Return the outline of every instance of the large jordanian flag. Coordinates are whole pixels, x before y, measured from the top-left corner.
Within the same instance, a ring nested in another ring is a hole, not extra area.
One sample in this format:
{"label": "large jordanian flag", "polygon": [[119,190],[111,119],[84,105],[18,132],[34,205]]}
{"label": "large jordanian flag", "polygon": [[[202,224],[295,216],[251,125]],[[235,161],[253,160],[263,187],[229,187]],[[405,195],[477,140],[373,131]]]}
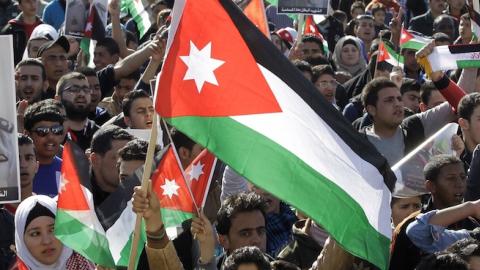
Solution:
{"label": "large jordanian flag", "polygon": [[89,163],[85,155],[84,151],[72,142],[67,142],[64,147],[63,153],[62,174],[58,198],[58,204],[54,234],[62,243],[79,253],[88,259],[102,266],[111,268],[115,266],[110,252],[108,243],[105,232],[96,215],[93,204],[93,199],[89,174]]}
{"label": "large jordanian flag", "polygon": [[367,140],[352,128],[350,124],[303,76],[243,14],[231,0],[177,0],[174,7],[166,57],[157,89],[156,109],[165,120],[204,146],[239,173],[257,185],[304,212],[320,224],[348,251],[375,264],[382,269],[387,269],[391,234],[389,201],[395,178],[386,161]]}

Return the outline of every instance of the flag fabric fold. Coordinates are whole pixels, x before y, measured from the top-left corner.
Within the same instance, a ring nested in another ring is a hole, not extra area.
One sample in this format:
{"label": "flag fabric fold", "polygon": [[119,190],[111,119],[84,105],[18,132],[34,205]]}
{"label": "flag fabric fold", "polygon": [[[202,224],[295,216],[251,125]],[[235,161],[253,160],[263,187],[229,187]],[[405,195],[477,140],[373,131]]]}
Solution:
{"label": "flag fabric fold", "polygon": [[270,38],[270,33],[266,16],[264,3],[263,0],[251,0],[244,9],[244,13],[257,27],[265,36]]}
{"label": "flag fabric fold", "polygon": [[[371,144],[352,127],[338,111],[325,100],[315,88],[273,45],[242,13],[230,0],[205,0],[201,1],[177,0],[173,10],[173,19],[167,45],[167,53],[158,85],[155,108],[165,120],[206,148],[244,177],[310,216],[330,233],[337,242],[349,252],[371,262],[382,269],[387,269],[391,234],[390,219],[390,195],[395,183],[395,177],[386,161]],[[193,29],[202,29],[201,35]]]}
{"label": "flag fabric fold", "polygon": [[399,66],[403,68],[404,64],[404,57],[395,51],[392,45],[385,41],[381,41],[383,42],[380,42],[378,50],[377,63],[384,62],[386,62],[393,66]]}
{"label": "flag fabric fold", "polygon": [[203,208],[205,204],[206,199],[217,160],[215,156],[206,149],[204,149],[191,163],[185,170],[185,174],[187,178],[187,182],[190,187],[191,192],[196,204],[199,208]]}
{"label": "flag fabric fold", "polygon": [[144,4],[141,0],[125,0],[121,1],[121,11],[128,11],[132,17],[136,24],[141,38],[142,38],[151,26],[151,23],[148,11],[145,7],[148,6],[148,2]]}
{"label": "flag fabric fold", "polygon": [[55,220],[55,229],[54,234],[63,244],[71,248],[89,260],[105,267],[115,267],[105,232],[98,219],[93,204],[93,198],[89,172],[89,163],[83,150],[74,143],[68,142],[64,145],[60,187],[59,189],[57,213]]}
{"label": "flag fabric fold", "polygon": [[419,63],[426,69],[427,75],[433,71],[450,70],[468,68],[476,68],[480,67],[480,44],[466,44],[464,45],[458,45],[438,46],[434,48],[432,53],[426,57],[419,59]]}
{"label": "flag fabric fold", "polygon": [[412,31],[406,29],[402,27],[400,41],[400,48],[405,49],[419,50],[430,42],[433,40],[431,39],[426,37],[419,33]]}

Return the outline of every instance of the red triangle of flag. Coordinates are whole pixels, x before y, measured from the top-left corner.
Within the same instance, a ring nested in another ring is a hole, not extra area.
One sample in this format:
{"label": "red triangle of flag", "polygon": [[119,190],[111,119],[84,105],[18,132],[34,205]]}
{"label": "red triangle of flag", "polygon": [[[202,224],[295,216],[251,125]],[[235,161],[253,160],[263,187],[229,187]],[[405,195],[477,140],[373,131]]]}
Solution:
{"label": "red triangle of flag", "polygon": [[321,38],[323,41],[323,37],[317,27],[313,19],[313,16],[311,15],[307,15],[305,19],[304,31],[303,34],[306,35],[311,34],[309,35],[314,35]]}
{"label": "red triangle of flag", "polygon": [[234,23],[222,6],[220,1],[210,0],[185,1],[182,16],[173,20],[170,34],[173,39],[169,48],[160,78],[157,94],[156,107],[160,115],[164,117],[191,116],[229,116],[280,112],[281,110],[257,63]]}
{"label": "red triangle of flag", "polygon": [[198,207],[203,207],[205,202],[206,196],[208,192],[211,180],[215,166],[217,160],[215,156],[206,149],[204,149],[192,162],[185,170],[188,183],[189,183],[191,191],[196,203]]}
{"label": "red triangle of flag", "polygon": [[404,28],[402,27],[400,39],[400,45],[404,44],[405,43],[414,38],[415,37]]}
{"label": "red triangle of flag", "polygon": [[169,146],[169,148],[162,158],[158,167],[152,176],[152,187],[159,199],[161,207],[186,212],[195,213],[195,206],[185,181],[182,170],[176,157],[173,147]]}
{"label": "red triangle of flag", "polygon": [[381,42],[378,48],[377,63],[383,62],[389,59],[389,54],[383,42]]}
{"label": "red triangle of flag", "polygon": [[63,161],[62,162],[61,175],[58,199],[58,208],[66,210],[89,210],[90,208],[84,193],[84,188],[81,183],[80,176],[77,170],[84,170],[89,168],[77,168],[77,161],[81,159],[87,160],[84,154],[82,155],[81,148],[79,151],[75,151],[74,147],[77,147],[69,142],[67,142],[64,146],[62,157]]}

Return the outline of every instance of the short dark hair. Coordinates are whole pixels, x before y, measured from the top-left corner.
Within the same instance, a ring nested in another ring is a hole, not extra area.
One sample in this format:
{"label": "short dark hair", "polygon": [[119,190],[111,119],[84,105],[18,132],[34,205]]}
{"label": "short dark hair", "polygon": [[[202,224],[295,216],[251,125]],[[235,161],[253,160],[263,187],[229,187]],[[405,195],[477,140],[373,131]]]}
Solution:
{"label": "short dark hair", "polygon": [[350,13],[353,13],[351,12],[358,8],[362,8],[360,9],[365,10],[365,4],[361,1],[355,1],[352,5],[350,9]]}
{"label": "short dark hair", "polygon": [[43,64],[39,59],[33,58],[26,58],[28,59],[21,60],[16,66],[15,71],[18,71],[20,67],[25,66],[35,66],[40,67],[41,71],[41,76],[43,81],[47,80],[46,79],[46,73],[45,68]]}
{"label": "short dark hair", "polygon": [[35,146],[33,140],[28,135],[21,133],[19,133],[18,136],[18,146],[28,145],[32,145],[35,154]]}
{"label": "short dark hair", "polygon": [[223,270],[238,270],[239,266],[243,264],[254,264],[258,270],[271,270],[270,264],[268,259],[258,247],[250,246],[239,248],[235,250],[228,256],[223,264]]}
{"label": "short dark hair", "polygon": [[77,72],[69,72],[61,77],[58,81],[56,87],[56,95],[61,96],[61,95],[65,89],[66,86],[69,81],[75,79],[80,80],[84,80],[88,81],[86,76],[84,74]]}
{"label": "short dark hair", "polygon": [[468,263],[462,259],[459,255],[453,253],[442,252],[438,253],[431,254],[423,258],[415,269],[416,270],[468,270]]}
{"label": "short dark hair", "polygon": [[428,104],[430,100],[432,92],[433,91],[438,91],[438,90],[432,81],[426,81],[421,85],[420,92],[421,102],[425,103],[423,104]]}
{"label": "short dark hair", "polygon": [[116,41],[113,38],[109,37],[105,37],[97,41],[96,46],[98,46],[105,47],[108,52],[112,55],[116,54],[120,54],[120,50],[118,45]]}
{"label": "short dark hair", "polygon": [[300,267],[291,262],[286,261],[281,259],[277,259],[277,260],[271,262],[270,265],[272,270],[300,270]]}
{"label": "short dark hair", "polygon": [[458,107],[458,115],[459,117],[467,120],[470,121],[472,115],[476,107],[477,108],[480,104],[480,93],[475,92],[465,95],[460,101]]}
{"label": "short dark hair", "polygon": [[448,155],[436,155],[431,158],[425,166],[423,171],[424,173],[425,180],[429,180],[435,182],[438,178],[439,175],[442,168],[448,165],[457,164],[462,164],[462,161],[458,158],[454,156]]}
{"label": "short dark hair", "polygon": [[216,227],[218,234],[223,235],[228,235],[231,225],[231,220],[239,213],[247,212],[260,211],[266,220],[266,204],[262,197],[257,194],[253,192],[247,193],[241,193],[232,195],[228,197],[223,201],[221,206],[217,214],[217,222]]}
{"label": "short dark hair", "polygon": [[398,88],[396,84],[390,80],[386,78],[377,78],[370,81],[364,88],[363,87],[361,99],[362,97],[362,103],[365,108],[368,105],[376,106],[376,104],[378,100],[378,93],[385,88],[390,87]]}
{"label": "short dark hair", "polygon": [[328,65],[330,64],[328,60],[324,55],[320,53],[316,53],[316,54],[308,56],[305,60],[308,63],[313,67],[313,66],[322,65]]}
{"label": "short dark hair", "polygon": [[385,5],[384,5],[381,3],[373,3],[370,8],[371,10],[371,14],[374,15],[375,15],[376,12],[381,11],[385,12],[386,14],[386,9]]}
{"label": "short dark hair", "polygon": [[406,93],[407,92],[415,91],[416,92],[420,92],[421,85],[415,80],[410,78],[403,78],[401,88],[400,86],[400,91],[402,95]]}
{"label": "short dark hair", "polygon": [[102,127],[94,133],[91,142],[91,152],[99,154],[103,156],[107,152],[112,149],[112,141],[117,140],[125,140],[129,141],[135,138],[124,129],[114,125],[109,125],[105,127]]}
{"label": "short dark hair", "polygon": [[442,32],[437,32],[432,35],[432,37],[435,41],[436,42],[447,42],[451,44],[452,42],[451,38],[446,34]]}
{"label": "short dark hair", "polygon": [[80,73],[86,76],[87,77],[97,76],[97,74],[95,70],[94,69],[87,66],[83,66],[76,69],[75,71]]}
{"label": "short dark hair", "polygon": [[180,147],[183,147],[191,151],[193,147],[196,143],[183,133],[178,130],[174,128],[172,128],[170,134],[171,132],[172,139],[176,148],[177,152],[179,151]]}
{"label": "short dark hair", "polygon": [[292,61],[292,64],[298,69],[302,72],[308,72],[311,76],[312,74],[312,67],[308,62],[303,60],[296,59]]}
{"label": "short dark hair", "polygon": [[116,86],[118,86],[121,80],[133,80],[138,81],[141,75],[140,71],[138,70],[135,71],[127,75],[123,76],[118,80],[115,83]]}
{"label": "short dark hair", "polygon": [[128,30],[125,30],[126,42],[127,46],[130,42],[133,42],[137,44],[139,43],[137,36],[135,34]]}
{"label": "short dark hair", "polygon": [[57,122],[62,125],[64,121],[64,117],[61,112],[58,106],[48,100],[44,100],[35,103],[29,106],[26,110],[24,116],[24,130],[30,131],[36,123],[43,121]]}
{"label": "short dark hair", "polygon": [[326,74],[335,77],[335,73],[330,65],[317,65],[312,68],[312,82],[315,83],[321,76]]}
{"label": "short dark hair", "polygon": [[321,39],[318,37],[312,34],[308,34],[301,37],[301,43],[311,42],[316,43],[319,47],[323,54],[325,54],[325,52],[323,48],[323,44]]}
{"label": "short dark hair", "polygon": [[[140,160],[142,161],[146,160],[148,146],[149,144],[150,143],[146,141],[141,139],[134,139],[130,141],[127,144],[119,150],[118,154],[120,159],[124,161]],[[160,148],[157,144],[155,148],[155,152],[156,154],[159,150],[160,152]]]}
{"label": "short dark hair", "polygon": [[136,99],[141,98],[149,98],[151,99],[150,95],[145,91],[143,90],[133,90],[125,95],[123,100],[122,103],[122,110],[125,116],[129,117],[130,115],[130,110],[133,103]]}

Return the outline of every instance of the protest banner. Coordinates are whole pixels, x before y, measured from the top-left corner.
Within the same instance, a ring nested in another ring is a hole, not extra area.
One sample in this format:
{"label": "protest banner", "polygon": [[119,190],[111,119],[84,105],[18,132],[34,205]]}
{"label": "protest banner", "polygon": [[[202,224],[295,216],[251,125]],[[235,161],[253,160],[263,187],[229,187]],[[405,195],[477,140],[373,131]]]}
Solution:
{"label": "protest banner", "polygon": [[20,186],[19,161],[17,131],[17,125],[15,101],[15,92],[13,50],[12,35],[0,36],[0,49],[3,53],[0,56],[0,62],[3,63],[0,67],[0,80],[3,85],[2,97],[3,99],[2,106],[0,106],[0,203],[6,203],[19,202]]}
{"label": "protest banner", "polygon": [[278,13],[294,13],[299,14],[297,13],[306,14],[327,14],[329,4],[329,0],[278,0]]}
{"label": "protest banner", "polygon": [[432,157],[440,154],[453,155],[456,153],[452,149],[452,144],[451,140],[453,135],[455,135],[458,129],[458,124],[454,123],[450,123],[446,125],[436,133],[430,137],[414,150],[407,155],[393,166],[392,165],[392,170],[396,174],[397,178],[394,195],[400,197],[410,197],[428,193],[429,192],[425,189],[423,169],[430,159]]}

